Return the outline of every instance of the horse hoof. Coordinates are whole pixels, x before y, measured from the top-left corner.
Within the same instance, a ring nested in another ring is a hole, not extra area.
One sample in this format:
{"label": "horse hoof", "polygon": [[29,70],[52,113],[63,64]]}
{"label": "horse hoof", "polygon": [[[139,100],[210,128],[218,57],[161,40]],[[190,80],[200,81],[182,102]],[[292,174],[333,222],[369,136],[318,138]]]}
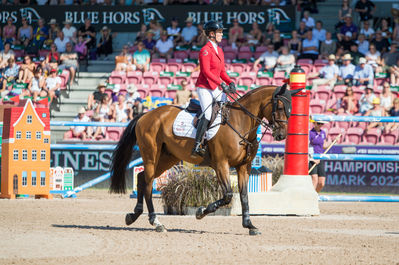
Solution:
{"label": "horse hoof", "polygon": [[126,225],[130,225],[136,221],[139,215],[137,215],[133,213],[128,213],[127,215],[126,213],[125,220]]}
{"label": "horse hoof", "polygon": [[200,220],[201,219],[205,216],[204,212],[206,208],[203,206],[201,206],[197,209],[196,214],[196,219]]}
{"label": "horse hoof", "polygon": [[257,229],[249,229],[249,235],[253,236],[256,235],[261,235],[261,232]]}
{"label": "horse hoof", "polygon": [[155,229],[156,231],[157,232],[167,232],[166,227],[165,229],[164,225],[158,225],[158,227],[157,225]]}

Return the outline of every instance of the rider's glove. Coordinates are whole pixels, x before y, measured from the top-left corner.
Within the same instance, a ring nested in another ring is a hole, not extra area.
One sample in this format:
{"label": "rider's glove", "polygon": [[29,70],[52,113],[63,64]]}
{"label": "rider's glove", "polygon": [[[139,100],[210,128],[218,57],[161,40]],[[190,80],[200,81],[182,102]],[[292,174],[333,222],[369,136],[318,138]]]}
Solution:
{"label": "rider's glove", "polygon": [[229,85],[229,89],[230,93],[235,94],[236,92],[236,86],[234,82],[231,82]]}
{"label": "rider's glove", "polygon": [[223,92],[227,94],[228,92],[229,94],[229,86],[227,85],[223,82],[220,84],[220,88],[221,87]]}

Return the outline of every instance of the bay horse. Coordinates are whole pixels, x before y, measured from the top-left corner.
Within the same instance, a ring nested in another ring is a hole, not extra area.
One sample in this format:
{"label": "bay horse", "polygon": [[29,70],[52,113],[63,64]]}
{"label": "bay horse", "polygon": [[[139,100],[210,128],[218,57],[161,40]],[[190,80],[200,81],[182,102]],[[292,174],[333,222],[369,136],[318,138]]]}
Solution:
{"label": "bay horse", "polygon": [[[251,169],[251,163],[256,154],[258,146],[257,135],[257,128],[260,124],[271,128],[274,139],[280,141],[286,138],[287,123],[291,110],[291,96],[300,90],[289,91],[284,84],[282,87],[272,86],[262,86],[249,92],[229,106],[230,112],[228,124],[221,125],[217,133],[208,143],[209,161],[208,166],[214,169],[223,191],[223,198],[209,204],[206,208],[202,206],[196,211],[196,218],[201,219],[208,214],[214,212],[220,207],[230,203],[233,196],[229,174],[230,167],[234,167],[238,175],[238,181],[242,211],[242,224],[244,228],[249,228],[249,235],[256,235],[261,233],[250,221],[248,198],[248,189],[249,173]],[[156,232],[167,231],[155,215],[152,199],[153,180],[158,177],[166,170],[183,160],[193,164],[200,164],[205,161],[203,157],[190,155],[195,139],[175,136],[172,130],[173,123],[181,108],[171,105],[165,105],[157,108],[134,118],[127,126],[112,156],[110,192],[119,193],[126,193],[125,175],[127,166],[131,159],[134,145],[138,145],[144,165],[144,171],[139,174],[137,179],[137,203],[134,209],[134,213],[127,213],[125,220],[127,225],[132,224],[143,212],[143,196],[148,208],[150,224],[156,227]],[[268,125],[263,119],[268,119]]]}

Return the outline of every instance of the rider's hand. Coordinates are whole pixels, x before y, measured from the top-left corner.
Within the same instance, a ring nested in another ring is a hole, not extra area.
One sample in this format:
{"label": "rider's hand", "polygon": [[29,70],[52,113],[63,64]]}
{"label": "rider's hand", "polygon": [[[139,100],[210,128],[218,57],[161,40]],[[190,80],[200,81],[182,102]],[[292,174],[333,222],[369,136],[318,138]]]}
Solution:
{"label": "rider's hand", "polygon": [[236,86],[234,82],[231,82],[229,85],[229,89],[230,93],[235,94],[236,92]]}
{"label": "rider's hand", "polygon": [[220,87],[221,87],[223,92],[227,94],[228,92],[229,94],[229,86],[227,86],[223,81],[220,85]]}

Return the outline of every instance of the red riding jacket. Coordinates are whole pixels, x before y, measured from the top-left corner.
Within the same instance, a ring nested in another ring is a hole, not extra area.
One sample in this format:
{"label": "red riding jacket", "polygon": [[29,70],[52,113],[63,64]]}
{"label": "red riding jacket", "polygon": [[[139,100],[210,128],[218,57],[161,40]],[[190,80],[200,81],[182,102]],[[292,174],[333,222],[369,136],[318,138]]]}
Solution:
{"label": "red riding jacket", "polygon": [[196,83],[196,87],[206,88],[209,89],[214,90],[222,83],[222,79],[226,84],[230,84],[232,82],[227,74],[225,69],[224,56],[223,50],[218,46],[218,55],[216,52],[210,41],[201,49],[199,56],[200,68],[200,73]]}

